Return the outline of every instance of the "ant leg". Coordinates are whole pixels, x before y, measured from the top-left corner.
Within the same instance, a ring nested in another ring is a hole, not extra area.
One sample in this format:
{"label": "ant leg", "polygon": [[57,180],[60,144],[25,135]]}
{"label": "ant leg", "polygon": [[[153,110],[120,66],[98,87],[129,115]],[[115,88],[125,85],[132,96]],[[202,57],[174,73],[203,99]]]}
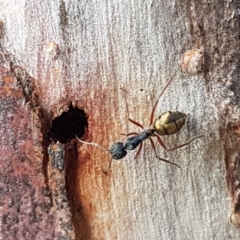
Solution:
{"label": "ant leg", "polygon": [[203,135],[202,135],[195,137],[191,139],[191,140],[186,143],[180,145],[170,149],[167,149],[167,151],[171,151],[185,146],[189,144],[193,141],[198,138],[203,137]]}
{"label": "ant leg", "polygon": [[140,155],[139,154],[141,151],[143,145],[142,142],[141,142],[137,152],[134,158],[134,159],[138,159],[136,158]]}
{"label": "ant leg", "polygon": [[168,150],[164,143],[163,142],[159,135],[155,134],[151,135],[155,137],[156,137],[159,144],[166,150]]}
{"label": "ant leg", "polygon": [[157,100],[151,112],[150,118],[150,122],[149,126],[151,126],[153,122],[154,116],[155,111],[159,100],[160,98],[163,94],[173,79],[174,77],[181,67],[182,66],[179,66],[172,76],[168,81],[166,85],[165,86],[157,99]]}
{"label": "ant leg", "polygon": [[[144,129],[143,125],[137,122],[129,117],[129,113],[128,104],[126,103],[127,116],[129,121],[139,127],[143,129]],[[127,91],[125,89],[121,88],[119,88],[125,92],[126,95]]]}
{"label": "ant leg", "polygon": [[[139,127],[143,129],[144,129],[143,125],[130,118],[129,117],[129,113],[128,104],[126,103],[127,116],[129,121]],[[127,92],[125,89],[121,88],[119,89],[123,90],[126,94]]]}
{"label": "ant leg", "polygon": [[165,150],[170,151],[183,147],[189,144],[193,141],[198,138],[203,137],[203,135],[198,136],[193,138],[189,141],[188,142],[172,148],[170,149],[167,148],[159,136],[155,134],[151,135],[157,137],[157,140],[158,142]]}
{"label": "ant leg", "polygon": [[128,119],[129,121],[139,127],[143,129],[144,129],[143,125],[142,125],[139,123],[129,118]]}
{"label": "ant leg", "polygon": [[156,149],[153,141],[150,137],[149,139],[151,143],[151,145],[155,153],[155,157],[160,160],[174,165],[181,169],[182,168],[178,165],[165,159],[161,158],[157,156]]}
{"label": "ant leg", "polygon": [[137,135],[139,134],[135,132],[131,132],[127,134],[120,133],[120,134],[126,136]]}

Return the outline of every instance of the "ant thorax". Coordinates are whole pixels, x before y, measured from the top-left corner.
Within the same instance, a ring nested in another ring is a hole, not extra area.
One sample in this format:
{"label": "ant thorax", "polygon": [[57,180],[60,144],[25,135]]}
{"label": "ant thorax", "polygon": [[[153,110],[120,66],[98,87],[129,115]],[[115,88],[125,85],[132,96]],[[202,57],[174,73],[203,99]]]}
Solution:
{"label": "ant thorax", "polygon": [[145,140],[149,138],[154,132],[154,130],[152,129],[147,129],[145,130],[144,130],[137,135],[127,138],[127,139],[123,145],[124,148],[128,150],[133,150],[138,147],[138,145],[144,141]]}

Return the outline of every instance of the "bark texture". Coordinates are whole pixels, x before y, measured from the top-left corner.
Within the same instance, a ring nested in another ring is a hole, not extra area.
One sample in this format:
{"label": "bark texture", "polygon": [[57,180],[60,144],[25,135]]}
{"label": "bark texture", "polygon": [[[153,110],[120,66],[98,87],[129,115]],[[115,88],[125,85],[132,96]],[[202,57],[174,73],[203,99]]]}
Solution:
{"label": "bark texture", "polygon": [[[239,51],[239,5],[237,1],[197,0],[121,1],[0,1],[0,78],[0,118],[1,130],[0,149],[1,153],[0,186],[2,193],[0,197],[0,239],[7,239],[161,239],[198,239],[239,239],[240,209],[239,185],[240,177],[239,162],[240,114]],[[156,159],[150,143],[146,142],[137,160],[134,160],[134,152],[130,150],[124,159],[112,162],[111,169],[106,176],[102,170],[107,168],[111,157],[109,153],[97,147],[78,143],[73,135],[77,131],[87,142],[95,142],[108,149],[114,142],[126,140],[120,133],[141,132],[139,128],[128,121],[128,116],[147,127],[153,105],[166,83],[180,64],[182,54],[188,50],[203,48],[205,66],[201,73],[193,74],[178,72],[160,100],[155,113],[155,118],[160,113],[171,110],[177,110],[188,114],[187,126],[175,135],[161,138],[169,148],[183,143],[198,135],[204,135],[186,147],[170,152],[165,151],[156,142],[156,150],[159,156],[181,165],[182,170]],[[52,127],[55,119],[68,113],[57,129]],[[79,116],[76,112],[77,108],[84,110]]]}

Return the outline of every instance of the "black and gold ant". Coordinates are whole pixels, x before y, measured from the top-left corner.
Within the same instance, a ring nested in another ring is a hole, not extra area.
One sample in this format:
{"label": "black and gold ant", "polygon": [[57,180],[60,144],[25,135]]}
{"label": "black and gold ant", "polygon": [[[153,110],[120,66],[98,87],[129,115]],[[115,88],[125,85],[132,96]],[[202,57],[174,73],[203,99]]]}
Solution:
{"label": "black and gold ant", "polygon": [[[135,160],[138,156],[142,148],[142,144],[144,140],[149,139],[156,158],[160,160],[174,165],[180,168],[180,166],[176,164],[165,159],[161,158],[157,155],[156,148],[152,137],[156,137],[158,142],[165,150],[169,151],[177,149],[185,146],[189,144],[197,138],[202,137],[202,135],[193,138],[188,142],[175,147],[170,149],[167,148],[160,137],[160,136],[165,135],[169,135],[174,134],[180,130],[184,126],[187,116],[186,114],[178,111],[171,111],[165,112],[161,114],[156,118],[154,122],[153,122],[154,116],[155,111],[159,100],[171,82],[178,71],[180,70],[180,66],[169,80],[157,99],[157,100],[151,112],[150,116],[150,120],[149,127],[146,129],[139,123],[135,121],[130,118],[127,119],[137,126],[143,129],[140,133],[132,132],[125,135],[128,136],[132,136],[127,138],[125,142],[117,142],[112,145],[110,149],[106,149],[99,145],[100,144],[94,143],[86,142],[76,137],[78,141],[82,143],[96,146],[101,148],[107,151],[111,154],[111,158],[109,166],[110,169],[111,165],[112,159],[118,160],[124,158],[127,154],[127,150],[133,150],[140,146],[134,158]],[[153,128],[151,128],[152,124],[153,124]]]}

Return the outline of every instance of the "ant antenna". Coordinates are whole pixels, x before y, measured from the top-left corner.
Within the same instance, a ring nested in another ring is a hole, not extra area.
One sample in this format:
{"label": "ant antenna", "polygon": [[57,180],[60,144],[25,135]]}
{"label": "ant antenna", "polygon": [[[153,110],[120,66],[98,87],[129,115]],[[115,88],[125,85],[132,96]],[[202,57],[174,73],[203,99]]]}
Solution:
{"label": "ant antenna", "polygon": [[[110,152],[110,150],[106,149],[97,143],[91,142],[87,142],[82,140],[77,137],[77,136],[76,134],[76,139],[80,142],[84,144],[95,146],[100,148],[106,151]],[[110,169],[111,168],[112,158],[111,158],[108,169]],[[104,170],[102,170],[103,173],[107,175],[107,172]]]}
{"label": "ant antenna", "polygon": [[84,144],[95,146],[100,148],[104,150],[110,152],[108,151],[110,150],[106,149],[97,143],[91,142],[87,142],[80,139],[76,136],[76,139],[80,142]]}

